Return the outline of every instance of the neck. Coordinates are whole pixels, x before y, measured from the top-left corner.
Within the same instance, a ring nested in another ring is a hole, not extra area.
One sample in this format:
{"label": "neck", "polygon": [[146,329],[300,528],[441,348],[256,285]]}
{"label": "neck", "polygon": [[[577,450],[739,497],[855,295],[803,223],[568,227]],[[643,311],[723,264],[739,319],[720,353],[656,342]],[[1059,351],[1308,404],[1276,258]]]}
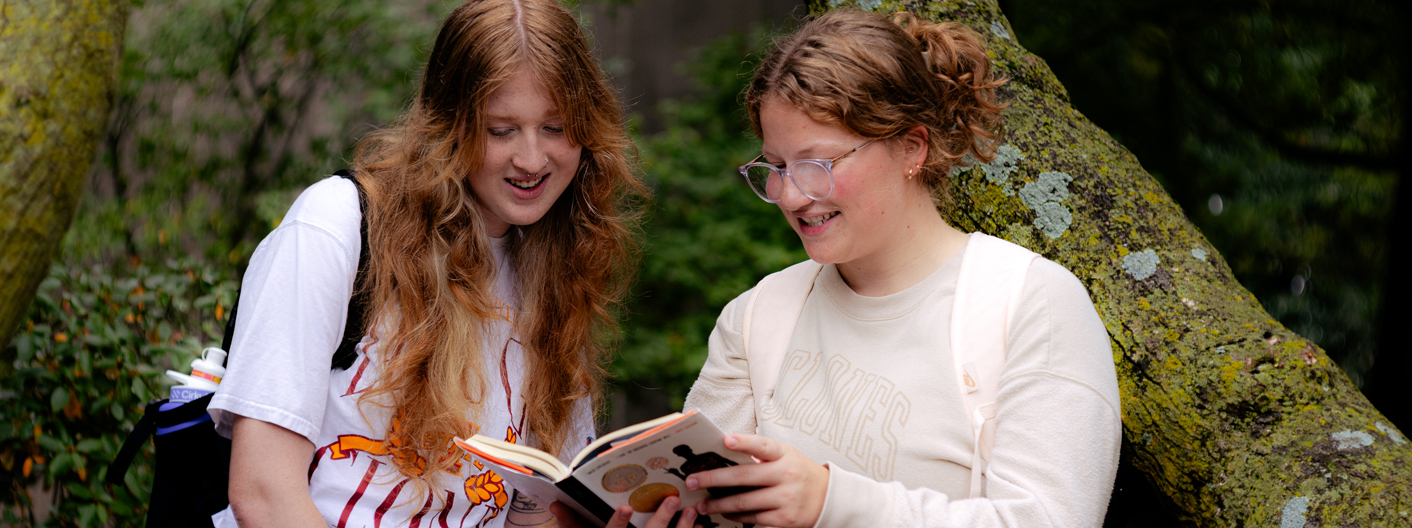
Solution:
{"label": "neck", "polygon": [[877,297],[899,292],[922,281],[964,248],[968,240],[968,235],[950,226],[940,217],[928,197],[925,203],[912,206],[892,240],[873,255],[836,265],[846,285],[860,295]]}

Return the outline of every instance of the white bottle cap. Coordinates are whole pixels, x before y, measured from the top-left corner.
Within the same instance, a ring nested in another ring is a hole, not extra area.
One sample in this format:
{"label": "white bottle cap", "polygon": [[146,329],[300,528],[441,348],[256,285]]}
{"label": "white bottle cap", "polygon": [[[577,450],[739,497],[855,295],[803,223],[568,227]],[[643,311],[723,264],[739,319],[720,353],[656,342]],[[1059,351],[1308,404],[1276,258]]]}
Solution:
{"label": "white bottle cap", "polygon": [[[227,353],[219,348],[209,347],[203,350],[202,358],[193,360],[191,364],[192,371],[191,379],[208,381],[212,386],[220,383],[225,374],[223,363]],[[193,383],[189,386],[198,386]],[[215,390],[213,386],[210,390]]]}

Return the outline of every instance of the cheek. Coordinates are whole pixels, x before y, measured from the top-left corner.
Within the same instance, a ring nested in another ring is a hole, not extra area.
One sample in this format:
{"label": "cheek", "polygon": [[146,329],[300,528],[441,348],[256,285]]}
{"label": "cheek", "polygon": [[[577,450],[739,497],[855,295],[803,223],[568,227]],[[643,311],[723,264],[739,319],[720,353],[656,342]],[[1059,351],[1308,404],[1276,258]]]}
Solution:
{"label": "cheek", "polygon": [[498,174],[510,162],[513,155],[513,149],[509,148],[504,145],[497,145],[493,142],[488,142],[484,152],[484,158],[481,172]]}
{"label": "cheek", "polygon": [[583,152],[579,147],[567,146],[557,155],[561,159],[560,163],[567,169],[571,170],[576,173],[578,168],[582,162]]}
{"label": "cheek", "polygon": [[556,136],[541,137],[543,147],[546,155],[553,159],[557,164],[564,165],[571,165],[577,167],[581,156],[582,148],[574,145],[570,142],[562,135]]}

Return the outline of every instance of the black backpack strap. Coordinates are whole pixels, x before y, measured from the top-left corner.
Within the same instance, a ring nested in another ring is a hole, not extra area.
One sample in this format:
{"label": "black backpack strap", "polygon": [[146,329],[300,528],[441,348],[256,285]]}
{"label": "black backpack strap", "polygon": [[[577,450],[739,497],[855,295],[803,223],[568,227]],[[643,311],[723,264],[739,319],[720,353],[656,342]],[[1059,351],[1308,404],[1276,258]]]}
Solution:
{"label": "black backpack strap", "polygon": [[223,336],[221,344],[221,349],[229,353],[231,347],[235,326],[236,316],[240,294],[240,288],[237,288],[235,299],[231,307],[225,324]]}
{"label": "black backpack strap", "polygon": [[346,169],[340,169],[334,173],[351,181],[357,189],[361,217],[360,226],[360,255],[352,293],[348,306],[344,334],[332,359],[331,368],[341,370],[349,368],[355,360],[357,355],[356,347],[366,332],[366,309],[370,299],[370,291],[365,287],[369,258],[368,230],[366,192],[353,171]]}
{"label": "black backpack strap", "polygon": [[160,405],[167,402],[167,399],[159,399],[152,402],[147,405],[142,416],[127,437],[114,460],[109,465],[105,479],[107,483],[116,486],[122,486],[127,471],[135,457],[157,428],[155,421]]}

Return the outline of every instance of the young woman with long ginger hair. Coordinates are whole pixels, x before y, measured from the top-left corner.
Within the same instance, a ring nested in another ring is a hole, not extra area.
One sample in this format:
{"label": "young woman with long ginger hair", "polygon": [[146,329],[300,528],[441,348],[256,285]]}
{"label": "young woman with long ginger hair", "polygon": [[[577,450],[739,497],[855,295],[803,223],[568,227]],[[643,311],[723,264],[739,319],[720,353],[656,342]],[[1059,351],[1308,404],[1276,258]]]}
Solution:
{"label": "young woman with long ginger hair", "polygon": [[[757,195],[778,205],[812,259],[770,277],[726,306],[710,339],[708,360],[685,405],[704,411],[728,432],[726,445],[763,462],[693,474],[685,482],[690,489],[753,485],[757,490],[703,502],[698,511],[778,527],[1097,526],[1102,523],[1116,470],[1120,433],[1118,389],[1108,336],[1082,285],[1069,271],[1014,244],[980,234],[965,234],[946,224],[937,207],[967,208],[936,191],[965,156],[991,160],[1001,125],[995,90],[1004,81],[993,78],[980,35],[956,23],[934,24],[902,12],[891,19],[858,11],[835,11],[822,16],[779,42],[757,71],[746,95],[747,109],[762,143],[762,156],[741,168]],[[796,294],[798,319],[788,319],[778,300]],[[778,350],[761,348],[760,336],[779,336]]]}
{"label": "young woman with long ginger hair", "polygon": [[[353,172],[366,195],[367,248],[360,248],[359,191],[352,180],[332,176],[308,188],[255,252],[245,278],[227,376],[210,406],[219,430],[232,436],[231,508],[215,516],[217,526],[319,525],[357,526],[437,524],[467,526],[535,525],[554,522],[546,507],[512,493],[493,472],[472,463],[449,440],[477,433],[537,447],[566,459],[592,439],[605,331],[612,326],[611,306],[620,300],[634,263],[631,196],[646,194],[627,157],[631,145],[614,92],[598,67],[573,16],[554,0],[467,0],[443,22],[423,76],[419,94],[397,124],[367,136],[358,146]],[[330,359],[341,340],[348,300],[355,293],[368,295],[366,330],[351,366],[330,370]],[[366,290],[353,292],[355,274],[362,273]],[[358,268],[364,250],[368,267]]]}

